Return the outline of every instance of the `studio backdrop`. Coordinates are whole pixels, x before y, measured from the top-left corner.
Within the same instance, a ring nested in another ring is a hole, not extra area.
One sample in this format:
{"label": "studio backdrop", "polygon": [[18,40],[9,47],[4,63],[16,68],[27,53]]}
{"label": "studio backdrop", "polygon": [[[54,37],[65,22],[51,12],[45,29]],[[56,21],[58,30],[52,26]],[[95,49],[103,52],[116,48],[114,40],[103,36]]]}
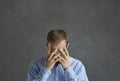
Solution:
{"label": "studio backdrop", "polygon": [[25,81],[28,68],[29,65],[33,59],[41,58],[42,57],[46,55],[47,51],[46,42],[46,38],[48,31],[52,29],[57,28],[65,30],[68,34],[70,39],[70,46],[68,50],[69,50],[70,56],[74,57],[79,60],[82,61],[86,68],[86,71],[88,75],[89,80],[92,81],[120,81],[120,0],[0,0],[0,81]]}

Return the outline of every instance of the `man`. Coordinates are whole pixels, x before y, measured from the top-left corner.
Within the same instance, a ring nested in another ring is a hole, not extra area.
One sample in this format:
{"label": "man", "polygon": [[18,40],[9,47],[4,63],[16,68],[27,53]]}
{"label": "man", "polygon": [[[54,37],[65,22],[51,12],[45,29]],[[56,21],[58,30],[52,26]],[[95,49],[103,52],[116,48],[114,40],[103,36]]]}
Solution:
{"label": "man", "polygon": [[69,56],[69,53],[67,49],[68,49],[69,43],[68,37],[66,32],[64,30],[60,29],[54,29],[50,31],[47,36],[47,41],[46,46],[47,44],[48,51],[46,56],[35,60],[30,63],[32,64],[30,64],[28,69],[26,81],[88,81],[88,79],[85,68],[82,62],[77,59],[74,58]]}

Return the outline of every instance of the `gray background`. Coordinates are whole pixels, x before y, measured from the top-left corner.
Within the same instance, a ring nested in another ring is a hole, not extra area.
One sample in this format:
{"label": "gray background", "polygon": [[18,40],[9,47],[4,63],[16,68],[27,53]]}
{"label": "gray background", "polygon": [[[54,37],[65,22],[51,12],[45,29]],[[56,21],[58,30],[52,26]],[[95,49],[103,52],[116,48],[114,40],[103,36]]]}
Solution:
{"label": "gray background", "polygon": [[86,70],[90,81],[120,81],[120,0],[0,0],[0,81],[24,81],[26,77],[26,74],[28,66],[32,60],[41,57],[45,56],[47,51],[45,43],[46,43],[46,36],[49,30],[53,29],[54,28],[60,28],[66,30],[66,31],[69,35],[70,39],[70,45],[69,49],[70,55],[82,61],[86,67]]}

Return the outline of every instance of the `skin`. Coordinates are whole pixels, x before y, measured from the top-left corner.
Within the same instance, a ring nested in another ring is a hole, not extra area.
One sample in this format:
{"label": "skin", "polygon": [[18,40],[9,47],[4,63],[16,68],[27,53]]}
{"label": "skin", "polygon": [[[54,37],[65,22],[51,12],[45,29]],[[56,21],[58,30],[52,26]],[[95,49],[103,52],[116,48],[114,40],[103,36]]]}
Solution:
{"label": "skin", "polygon": [[47,44],[48,51],[46,57],[45,67],[49,69],[50,71],[52,69],[57,62],[61,63],[62,67],[65,69],[69,68],[70,64],[70,58],[69,53],[67,49],[69,45],[68,43],[68,46],[65,40],[64,40],[60,41],[60,42],[56,44],[57,43],[51,44],[52,43]]}

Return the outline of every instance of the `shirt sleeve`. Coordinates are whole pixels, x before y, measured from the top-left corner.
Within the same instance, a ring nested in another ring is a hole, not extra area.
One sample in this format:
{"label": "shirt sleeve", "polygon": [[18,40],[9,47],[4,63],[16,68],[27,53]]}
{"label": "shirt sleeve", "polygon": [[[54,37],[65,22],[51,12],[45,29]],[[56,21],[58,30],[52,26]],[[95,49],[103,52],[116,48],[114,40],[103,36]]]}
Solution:
{"label": "shirt sleeve", "polygon": [[28,70],[27,75],[26,81],[47,81],[48,78],[51,73],[51,70],[48,69],[44,66],[45,67],[41,66],[44,67],[40,69],[40,72],[37,71],[39,71],[34,62],[32,62],[29,66]]}
{"label": "shirt sleeve", "polygon": [[69,81],[89,81],[86,73],[85,66],[82,64],[78,63],[76,67],[75,66],[75,70],[73,70],[73,68],[71,66],[68,68],[64,70],[65,74],[65,77],[67,77]]}

